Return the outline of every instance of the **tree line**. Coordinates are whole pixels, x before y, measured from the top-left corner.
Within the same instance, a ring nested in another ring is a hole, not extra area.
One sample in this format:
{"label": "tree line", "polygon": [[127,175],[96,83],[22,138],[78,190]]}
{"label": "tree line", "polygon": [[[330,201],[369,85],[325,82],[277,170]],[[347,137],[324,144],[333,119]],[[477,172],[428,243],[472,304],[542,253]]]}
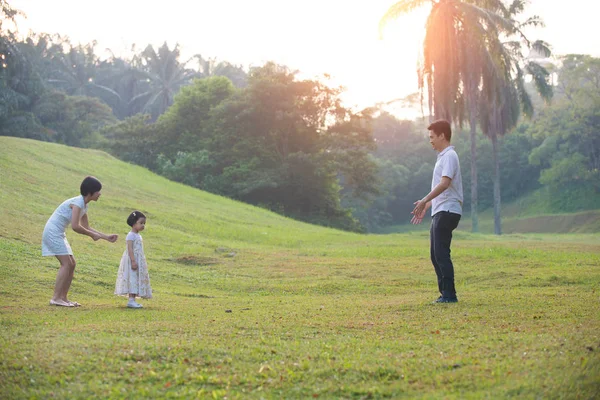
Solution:
{"label": "tree line", "polygon": [[[0,27],[0,134],[102,149],[126,161],[141,165],[164,176],[198,188],[254,204],[305,221],[357,231],[377,231],[383,227],[408,222],[413,202],[428,192],[435,157],[425,137],[426,121],[402,121],[376,108],[357,111],[345,108],[339,99],[343,89],[329,86],[325,80],[300,80],[289,68],[271,63],[249,69],[197,55],[182,63],[178,46],[147,46],[129,59],[113,56],[103,59],[97,55],[96,44],[76,45],[59,35],[33,34],[19,40],[9,26],[17,12],[2,0],[3,21]],[[461,77],[478,76],[478,89],[468,94],[467,86],[444,76],[435,78],[433,65],[423,70],[427,88],[442,91],[432,98],[433,114],[455,120],[457,128],[453,141],[461,158],[466,195],[472,187],[475,195],[465,199],[465,209],[487,208],[498,204],[495,194],[501,186],[505,202],[535,191],[543,193],[545,212],[572,211],[600,206],[598,160],[600,151],[598,110],[600,70],[597,59],[586,55],[565,55],[555,72],[554,101],[546,106],[548,75],[515,55],[507,61],[522,74],[504,76],[513,86],[483,76],[498,67],[480,64],[476,72],[467,69],[460,59],[454,61]],[[521,105],[508,120],[489,122],[495,109],[508,111],[512,92]],[[492,88],[504,88],[508,94],[499,98]],[[485,109],[499,99],[506,104],[502,107]],[[470,127],[468,134],[459,129],[464,119]],[[474,101],[478,104],[477,114],[467,111]],[[529,121],[518,118],[521,111],[533,117]],[[491,133],[492,126],[507,128]],[[519,13],[519,7],[514,7],[506,12]],[[461,26],[456,35],[466,35]]]}

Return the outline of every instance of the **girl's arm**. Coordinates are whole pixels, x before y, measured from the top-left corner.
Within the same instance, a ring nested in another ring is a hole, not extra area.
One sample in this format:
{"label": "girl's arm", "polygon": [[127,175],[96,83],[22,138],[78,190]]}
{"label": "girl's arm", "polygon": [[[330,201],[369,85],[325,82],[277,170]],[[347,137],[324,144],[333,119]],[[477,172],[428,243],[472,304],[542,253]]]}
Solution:
{"label": "girl's arm", "polygon": [[133,270],[137,270],[138,267],[135,258],[133,248],[133,241],[131,240],[127,240],[127,248],[129,257],[131,262],[131,266]]}
{"label": "girl's arm", "polygon": [[[98,231],[95,230],[89,226],[89,222],[87,214],[84,214],[80,219],[80,226],[84,227],[87,230],[98,235],[100,239],[102,239],[106,240],[110,242],[114,242],[118,239],[118,235],[107,235]],[[95,239],[93,240],[97,240],[99,239]]]}

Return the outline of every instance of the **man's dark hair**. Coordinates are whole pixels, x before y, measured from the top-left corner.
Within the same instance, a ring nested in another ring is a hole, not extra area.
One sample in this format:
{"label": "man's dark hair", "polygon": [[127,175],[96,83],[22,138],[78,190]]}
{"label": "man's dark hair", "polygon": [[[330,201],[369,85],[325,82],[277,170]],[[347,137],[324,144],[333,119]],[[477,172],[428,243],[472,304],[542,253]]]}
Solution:
{"label": "man's dark hair", "polygon": [[102,189],[102,185],[100,181],[94,177],[90,176],[87,176],[82,182],[80,188],[80,192],[82,196],[85,196],[89,194],[93,194],[101,190]]}
{"label": "man's dark hair", "polygon": [[437,120],[430,124],[427,129],[432,131],[438,136],[442,134],[443,134],[449,143],[451,140],[452,133],[451,126],[449,122],[445,120]]}

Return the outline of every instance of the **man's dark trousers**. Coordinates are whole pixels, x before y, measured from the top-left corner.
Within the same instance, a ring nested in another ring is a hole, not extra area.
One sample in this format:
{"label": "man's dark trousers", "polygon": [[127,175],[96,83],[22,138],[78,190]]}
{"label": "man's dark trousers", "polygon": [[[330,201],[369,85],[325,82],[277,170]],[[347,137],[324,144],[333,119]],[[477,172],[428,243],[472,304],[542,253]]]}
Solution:
{"label": "man's dark trousers", "polygon": [[451,252],[450,248],[451,244],[453,230],[457,227],[461,218],[460,214],[453,213],[446,211],[439,211],[433,217],[430,232],[430,248],[431,258],[437,277],[439,290],[443,298],[456,298],[456,293],[454,281],[454,271],[453,264],[451,260]]}

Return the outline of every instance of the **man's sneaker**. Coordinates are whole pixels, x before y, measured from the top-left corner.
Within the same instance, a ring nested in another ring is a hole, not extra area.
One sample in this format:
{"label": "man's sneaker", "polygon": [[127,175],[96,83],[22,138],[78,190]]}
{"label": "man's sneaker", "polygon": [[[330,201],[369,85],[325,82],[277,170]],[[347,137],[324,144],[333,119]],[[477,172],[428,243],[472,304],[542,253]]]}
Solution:
{"label": "man's sneaker", "polygon": [[435,302],[436,303],[457,303],[458,301],[459,300],[455,297],[452,298],[448,297],[444,297],[440,296]]}
{"label": "man's sneaker", "polygon": [[130,308],[142,308],[144,307],[140,304],[134,301],[132,302],[128,302],[127,307]]}

